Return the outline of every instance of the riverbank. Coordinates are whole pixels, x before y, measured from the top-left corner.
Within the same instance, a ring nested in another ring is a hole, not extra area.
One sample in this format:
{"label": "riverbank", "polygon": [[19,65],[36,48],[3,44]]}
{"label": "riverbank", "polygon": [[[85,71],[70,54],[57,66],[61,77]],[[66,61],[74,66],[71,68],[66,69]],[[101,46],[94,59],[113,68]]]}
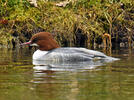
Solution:
{"label": "riverbank", "polygon": [[2,0],[0,4],[1,7],[0,12],[0,44],[3,45],[11,45],[9,46],[14,47],[17,45],[22,42],[28,41],[32,35],[38,32],[43,31],[51,32],[54,36],[55,38],[61,46],[78,46],[90,48],[97,47],[103,47],[103,38],[105,32],[111,36],[112,47],[119,46],[125,46],[123,47],[133,46],[134,36],[134,4],[133,0],[123,0],[115,1],[99,0],[101,1],[95,0],[90,1],[86,0],[73,0],[69,2],[64,6],[62,6],[56,5],[61,3],[64,1],[56,0],[50,0],[46,1],[38,0],[37,2],[37,6],[31,5],[28,1],[24,0],[18,2],[18,0],[14,0],[6,1]]}

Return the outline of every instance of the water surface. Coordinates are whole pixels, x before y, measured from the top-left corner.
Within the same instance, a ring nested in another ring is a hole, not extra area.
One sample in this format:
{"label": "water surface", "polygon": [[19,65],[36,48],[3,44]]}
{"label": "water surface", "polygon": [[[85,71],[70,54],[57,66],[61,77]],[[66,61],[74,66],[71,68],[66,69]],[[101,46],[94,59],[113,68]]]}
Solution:
{"label": "water surface", "polygon": [[43,69],[38,70],[35,68],[39,66],[34,66],[32,63],[32,55],[33,51],[26,49],[9,49],[3,48],[1,49],[0,50],[0,100],[121,100],[133,100],[134,98],[134,54],[133,50],[124,49],[116,50],[112,51],[112,55],[121,59],[120,61],[117,61],[110,63],[103,64],[99,66],[95,66],[91,64],[90,67],[83,64],[82,66],[86,66],[81,68],[75,69],[78,65],[76,65],[62,64],[63,67],[66,66],[70,66],[67,68],[50,68],[52,70],[48,70],[49,66],[46,67],[46,70],[41,70]]}

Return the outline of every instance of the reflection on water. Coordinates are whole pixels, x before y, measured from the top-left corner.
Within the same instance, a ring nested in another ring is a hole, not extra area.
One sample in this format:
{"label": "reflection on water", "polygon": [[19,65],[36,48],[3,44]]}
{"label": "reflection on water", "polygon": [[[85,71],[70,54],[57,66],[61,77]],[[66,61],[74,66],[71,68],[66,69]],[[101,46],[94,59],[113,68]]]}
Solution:
{"label": "reflection on water", "polygon": [[79,71],[77,70],[81,71],[89,69],[94,69],[98,66],[104,65],[107,61],[103,60],[99,60],[93,61],[94,60],[82,62],[69,62],[71,61],[67,62],[56,62],[52,61],[54,62],[50,61],[43,61],[33,60],[33,64],[36,66],[32,67],[36,70],[46,70],[61,71]]}
{"label": "reflection on water", "polygon": [[53,63],[47,62],[45,66],[33,66],[33,64],[31,63],[36,63],[40,64],[43,62],[32,62],[32,54],[34,52],[26,49],[14,49],[16,50],[8,49],[0,49],[0,100],[121,100],[119,99],[126,100],[133,100],[134,96],[133,97],[134,91],[133,92],[134,86],[134,54],[133,50],[129,50],[125,49],[113,51],[112,55],[118,58],[121,58],[121,60],[104,64],[104,61],[87,62],[83,63],[83,62],[76,63],[78,64],[72,63],[73,64],[67,63]]}

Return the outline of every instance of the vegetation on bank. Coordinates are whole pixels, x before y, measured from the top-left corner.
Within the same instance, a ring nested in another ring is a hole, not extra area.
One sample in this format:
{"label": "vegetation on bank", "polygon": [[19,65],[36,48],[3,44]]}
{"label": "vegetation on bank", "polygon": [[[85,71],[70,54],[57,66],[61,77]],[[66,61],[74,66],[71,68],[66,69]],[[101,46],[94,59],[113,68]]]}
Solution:
{"label": "vegetation on bank", "polygon": [[59,43],[62,46],[77,46],[94,47],[94,46],[102,44],[103,36],[104,32],[110,34],[113,46],[116,44],[120,45],[128,45],[133,43],[134,39],[134,1],[132,0],[72,0],[64,7],[62,7],[56,6],[57,3],[65,1],[63,0],[37,0],[37,8],[32,5],[26,0],[1,0],[0,3],[0,44],[3,45],[15,46],[21,42],[24,42],[29,40],[32,35],[38,32],[43,31],[51,32],[55,37],[55,38]]}

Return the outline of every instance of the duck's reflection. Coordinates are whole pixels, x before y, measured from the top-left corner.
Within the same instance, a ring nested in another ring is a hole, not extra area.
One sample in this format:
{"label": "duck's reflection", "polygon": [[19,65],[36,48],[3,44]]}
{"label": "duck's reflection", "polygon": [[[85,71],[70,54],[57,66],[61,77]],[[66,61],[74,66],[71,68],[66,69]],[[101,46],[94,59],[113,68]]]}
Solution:
{"label": "duck's reflection", "polygon": [[102,59],[103,60],[93,60],[81,62],[72,62],[68,61],[70,62],[66,62],[52,61],[45,61],[33,60],[33,65],[35,65],[34,68],[36,70],[42,70],[46,71],[44,70],[57,71],[72,71],[81,70],[94,69],[98,66],[101,66],[105,64],[106,63],[110,62],[110,61]]}
{"label": "duck's reflection", "polygon": [[[62,98],[71,100],[75,100],[79,95],[80,94],[82,94],[80,88],[81,87],[84,85],[79,83],[79,79],[84,79],[82,78],[78,77],[81,72],[79,74],[79,71],[90,70],[95,69],[99,66],[101,66],[110,61],[106,60],[95,60],[80,62],[68,62],[50,61],[43,61],[33,60],[34,68],[34,74],[33,72],[34,78],[32,82],[35,83],[36,95],[40,96],[39,97],[52,99],[54,98],[58,98],[58,99]],[[73,70],[73,74],[72,72]],[[81,74],[80,76],[82,76]]]}

